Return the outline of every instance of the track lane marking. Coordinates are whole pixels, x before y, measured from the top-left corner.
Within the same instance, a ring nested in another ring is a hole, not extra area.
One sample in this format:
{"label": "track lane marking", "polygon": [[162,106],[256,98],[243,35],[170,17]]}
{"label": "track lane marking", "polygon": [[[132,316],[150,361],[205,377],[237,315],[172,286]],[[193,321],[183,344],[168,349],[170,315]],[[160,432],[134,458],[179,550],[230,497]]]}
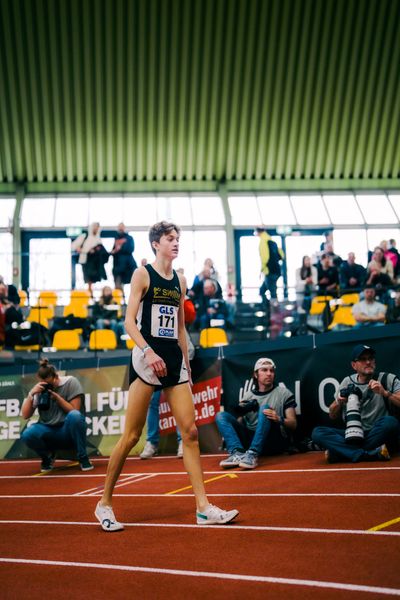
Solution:
{"label": "track lane marking", "polygon": [[[247,476],[263,474],[286,474],[291,473],[295,474],[308,473],[320,473],[341,472],[346,473],[378,471],[382,473],[386,471],[395,471],[400,470],[400,467],[385,467],[378,468],[374,467],[334,468],[293,469],[283,469],[279,470],[275,469],[239,470],[231,471],[231,473]],[[41,478],[53,478],[51,479],[82,477],[88,478],[93,477],[105,477],[105,472],[101,473],[97,473],[58,475],[41,474]],[[32,474],[28,475],[0,475],[0,479],[32,479]],[[157,471],[152,473],[158,475],[187,475],[186,471]],[[215,471],[210,471],[204,470],[203,475],[222,475],[221,470]],[[149,471],[145,472],[125,473],[126,476],[135,475],[144,475],[149,474]]]}
{"label": "track lane marking", "polygon": [[400,596],[400,589],[384,587],[363,585],[347,583],[304,579],[286,578],[215,572],[160,568],[128,565],[75,562],[65,561],[28,559],[16,558],[0,558],[0,562],[12,564],[22,564],[46,566],[55,566],[98,569],[116,571],[151,573],[198,578],[205,578],[275,584],[342,590],[380,594],[385,595]]}
{"label": "track lane marking", "polygon": [[368,531],[379,531],[393,524],[399,523],[400,521],[400,517],[399,517],[383,523],[369,529]]}
{"label": "track lane marking", "polygon": [[[231,524],[224,527],[218,527],[214,528],[206,527],[202,527],[195,524],[173,523],[152,523],[124,522],[124,526],[129,527],[135,527],[172,528],[193,529],[207,531],[216,530],[225,532],[238,530],[245,531],[256,531],[290,533],[329,534],[343,535],[376,536],[400,537],[400,531],[376,531],[360,529],[337,529],[319,528],[276,526],[239,525]],[[91,526],[99,527],[99,523],[92,521],[77,521],[27,520],[16,519],[12,520],[0,520],[0,525],[36,525]]]}
{"label": "track lane marking", "polygon": [[[284,498],[298,497],[313,498],[335,497],[354,498],[363,498],[367,497],[376,498],[395,498],[400,497],[400,493],[239,493],[232,492],[228,493],[206,493],[211,497],[225,497],[229,498],[244,497],[255,498],[259,497]],[[81,498],[90,497],[90,495],[68,494],[2,494],[0,499],[27,499],[50,498]],[[141,498],[151,497],[158,498],[183,498],[188,497],[193,498],[193,494],[186,494],[174,495],[163,493],[127,493],[125,494],[113,494],[114,497],[128,498],[136,497]]]}
{"label": "track lane marking", "polygon": [[[205,484],[228,477],[229,478],[238,478],[238,475],[233,473],[225,473],[227,474],[220,475],[204,481],[203,483]],[[165,495],[173,495],[178,493],[182,491],[185,491],[193,488],[192,487],[191,485],[168,492],[166,492]]]}

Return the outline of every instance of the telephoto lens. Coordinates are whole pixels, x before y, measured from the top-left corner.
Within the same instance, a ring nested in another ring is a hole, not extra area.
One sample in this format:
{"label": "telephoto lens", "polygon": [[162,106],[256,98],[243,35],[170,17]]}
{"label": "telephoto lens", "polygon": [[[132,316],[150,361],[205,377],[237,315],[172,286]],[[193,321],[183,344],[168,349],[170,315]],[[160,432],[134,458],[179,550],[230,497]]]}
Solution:
{"label": "telephoto lens", "polygon": [[346,405],[346,420],[345,439],[346,443],[353,445],[362,445],[364,438],[364,433],[361,420],[360,407],[362,396],[361,390],[353,384],[351,384],[344,390],[340,391],[341,396],[349,398]]}

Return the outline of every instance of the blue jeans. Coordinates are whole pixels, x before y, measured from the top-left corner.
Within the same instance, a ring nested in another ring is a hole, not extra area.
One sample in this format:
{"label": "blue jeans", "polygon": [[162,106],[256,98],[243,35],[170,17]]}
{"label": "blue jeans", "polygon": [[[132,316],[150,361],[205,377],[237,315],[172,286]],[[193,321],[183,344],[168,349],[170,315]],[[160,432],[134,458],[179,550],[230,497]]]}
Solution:
{"label": "blue jeans", "polygon": [[312,433],[312,438],[315,443],[322,448],[330,450],[334,455],[340,459],[352,462],[359,462],[366,458],[366,452],[372,450],[379,448],[382,444],[387,443],[395,439],[399,432],[399,423],[395,417],[391,416],[383,416],[377,420],[371,429],[364,434],[364,441],[361,447],[351,445],[345,442],[345,430],[324,426],[319,426],[314,429]]}
{"label": "blue jeans", "polygon": [[52,426],[41,423],[37,423],[25,429],[21,436],[22,441],[31,449],[33,450],[43,459],[47,458],[51,452],[61,449],[75,449],[79,460],[87,456],[86,441],[86,424],[84,415],[77,410],[71,410],[66,416],[64,422],[60,425]]}
{"label": "blue jeans", "polygon": [[264,280],[259,290],[260,294],[263,300],[268,290],[270,291],[271,299],[277,299],[277,282],[281,275],[273,274],[270,273],[264,276]]}
{"label": "blue jeans", "polygon": [[224,439],[228,453],[231,454],[236,450],[241,451],[248,449],[259,455],[264,454],[278,454],[286,450],[289,444],[287,440],[281,435],[280,426],[269,419],[262,412],[264,407],[259,409],[258,423],[255,431],[249,429],[242,423],[237,420],[234,416],[227,412],[221,412],[216,415],[216,424],[221,435]]}
{"label": "blue jeans", "polygon": [[[147,441],[151,443],[156,446],[158,446],[160,437],[159,422],[159,407],[161,392],[160,390],[153,392],[148,411],[147,422]],[[178,442],[180,442],[182,439],[180,432],[178,428],[176,428]]]}

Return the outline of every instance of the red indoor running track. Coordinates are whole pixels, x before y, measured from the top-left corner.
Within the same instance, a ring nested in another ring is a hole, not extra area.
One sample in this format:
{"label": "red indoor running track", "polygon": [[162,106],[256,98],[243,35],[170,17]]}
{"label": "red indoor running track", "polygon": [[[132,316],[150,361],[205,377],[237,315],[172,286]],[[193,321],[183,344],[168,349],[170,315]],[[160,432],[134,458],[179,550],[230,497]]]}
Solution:
{"label": "red indoor running track", "polygon": [[104,533],[94,518],[93,511],[103,486],[107,459],[94,459],[95,470],[83,474],[76,464],[60,461],[52,474],[40,475],[38,461],[4,461],[0,463],[0,560],[1,596],[4,600],[49,598],[57,600],[68,596],[73,599],[93,597],[97,600],[134,598],[171,600],[187,598],[260,599],[368,599],[400,596],[400,458],[385,463],[327,465],[321,453],[263,459],[255,471],[223,471],[218,467],[220,456],[202,457],[207,491],[211,502],[225,508],[238,508],[241,513],[233,525],[200,528],[194,524],[194,501],[182,461],[174,457],[159,457],[147,461],[129,458],[115,490],[114,506],[118,519],[127,525],[124,532]]}

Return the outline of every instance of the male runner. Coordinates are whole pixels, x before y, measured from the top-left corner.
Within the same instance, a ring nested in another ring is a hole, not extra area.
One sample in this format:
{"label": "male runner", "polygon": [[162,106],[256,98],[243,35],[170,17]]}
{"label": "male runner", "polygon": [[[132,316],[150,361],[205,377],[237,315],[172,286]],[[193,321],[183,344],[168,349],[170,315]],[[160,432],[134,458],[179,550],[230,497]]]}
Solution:
{"label": "male runner", "polygon": [[104,531],[117,531],[123,529],[123,525],[117,521],[112,509],[112,496],[114,488],[129,452],[138,442],[144,426],[151,397],[155,389],[163,389],[182,435],[184,452],[183,457],[185,467],[189,475],[196,501],[196,519],[198,525],[224,524],[230,522],[239,514],[237,510],[224,511],[208,503],[204,487],[194,409],[190,387],[191,379],[186,339],[183,308],[186,290],[186,279],[172,269],[172,262],[178,255],[180,230],[176,225],[163,221],[150,228],[149,239],[156,258],[153,264],[138,268],[132,276],[130,297],[127,308],[125,323],[126,330],[136,344],[132,352],[129,395],[126,416],[125,431],[110,456],[103,496],[96,507],[95,514]]}

